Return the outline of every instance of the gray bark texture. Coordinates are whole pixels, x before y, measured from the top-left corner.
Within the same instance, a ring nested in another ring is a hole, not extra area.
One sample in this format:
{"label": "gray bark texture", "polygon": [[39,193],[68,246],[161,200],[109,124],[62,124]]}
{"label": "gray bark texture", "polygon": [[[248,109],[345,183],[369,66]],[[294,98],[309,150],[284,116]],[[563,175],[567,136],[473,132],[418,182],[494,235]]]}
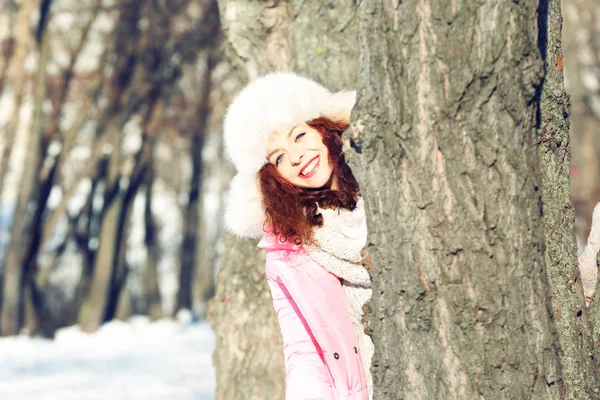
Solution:
{"label": "gray bark texture", "polygon": [[207,316],[213,326],[216,341],[213,359],[216,375],[216,399],[283,399],[284,387],[284,375],[282,351],[282,343],[264,273],[264,255],[256,247],[257,241],[241,240],[227,234],[224,245],[226,249],[219,273],[215,297],[209,304]]}
{"label": "gray bark texture", "polygon": [[[356,83],[358,52],[356,34],[355,8],[352,2],[339,0],[324,2],[315,0],[275,1],[261,2],[224,0],[219,2],[226,49],[231,61],[239,70],[242,83],[268,72],[279,70],[292,70],[317,80],[332,89],[354,88]],[[207,315],[213,326],[216,337],[214,360],[217,384],[216,399],[283,399],[285,390],[282,342],[264,272],[264,253],[256,248],[256,241],[242,240],[227,236],[225,240],[225,251],[219,272],[215,297],[209,304]]]}
{"label": "gray bark texture", "polygon": [[570,179],[571,148],[569,134],[569,96],[565,93],[561,44],[561,30],[562,22],[560,0],[540,2],[538,22],[540,51],[545,61],[545,75],[542,87],[538,116],[541,177],[545,247],[544,255],[547,274],[550,285],[550,301],[558,336],[562,374],[566,389],[569,398],[584,399],[596,399],[600,397],[598,372],[599,373],[590,318],[586,309],[577,264],[577,247],[574,232],[575,211],[571,200]]}
{"label": "gray bark texture", "polygon": [[[559,53],[560,11],[558,2],[538,2],[417,0],[400,2],[362,1],[358,7],[359,66],[358,101],[347,136],[347,154],[365,197],[370,239],[364,256],[373,269],[373,292],[367,325],[376,345],[373,364],[375,399],[523,399],[596,398],[595,368],[589,368],[587,325],[581,312],[581,290],[572,274],[576,271],[572,210],[568,196],[568,140],[564,136],[568,131],[562,76],[550,73],[541,93],[544,64],[538,46],[547,48],[550,70]],[[549,308],[563,307],[562,321],[555,328]],[[552,143],[562,142],[562,147],[539,142],[545,128]],[[538,24],[549,26],[548,37],[538,37]],[[546,110],[556,125],[540,124]]]}

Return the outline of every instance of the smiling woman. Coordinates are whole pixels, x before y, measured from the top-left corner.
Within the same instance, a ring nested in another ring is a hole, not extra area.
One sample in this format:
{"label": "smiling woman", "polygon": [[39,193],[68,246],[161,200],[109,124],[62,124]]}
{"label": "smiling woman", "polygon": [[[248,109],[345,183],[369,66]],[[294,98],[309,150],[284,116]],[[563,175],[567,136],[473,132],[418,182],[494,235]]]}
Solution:
{"label": "smiling woman", "polygon": [[275,73],[255,80],[242,91],[228,109],[224,132],[227,150],[238,171],[232,181],[226,213],[226,222],[230,231],[241,237],[263,237],[258,246],[266,250],[266,274],[283,339],[286,371],[286,399],[368,399],[372,397],[370,366],[373,349],[371,338],[365,334],[362,322],[362,308],[371,296],[371,282],[369,274],[361,263],[361,252],[367,236],[365,214],[358,184],[344,158],[341,135],[348,126],[355,99],[355,91],[333,93],[315,82],[291,73]]}
{"label": "smiling woman", "polygon": [[[264,209],[271,233],[287,238],[293,238],[296,244],[310,243],[313,237],[313,229],[323,224],[321,209],[335,209],[339,207],[354,211],[360,193],[358,184],[355,179],[343,156],[341,135],[348,126],[345,122],[333,122],[326,118],[322,117],[294,127],[288,146],[290,153],[286,155],[284,148],[273,145],[277,152],[268,158],[270,162],[264,165],[259,172],[259,177]],[[279,138],[284,135],[273,133],[271,138]],[[279,140],[269,141],[269,148]]]}

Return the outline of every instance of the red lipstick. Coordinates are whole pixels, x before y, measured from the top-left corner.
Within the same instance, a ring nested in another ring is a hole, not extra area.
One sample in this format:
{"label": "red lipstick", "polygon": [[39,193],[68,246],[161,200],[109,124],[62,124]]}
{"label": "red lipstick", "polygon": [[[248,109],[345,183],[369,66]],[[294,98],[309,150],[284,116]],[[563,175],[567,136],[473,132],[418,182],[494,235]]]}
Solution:
{"label": "red lipstick", "polygon": [[[320,163],[320,159],[318,155],[305,164],[301,169],[299,173],[299,177],[303,179],[307,179],[310,178],[315,175],[319,168]],[[304,175],[303,174],[304,171],[308,166],[312,164],[315,159],[317,159],[316,163],[312,169],[308,174]]]}

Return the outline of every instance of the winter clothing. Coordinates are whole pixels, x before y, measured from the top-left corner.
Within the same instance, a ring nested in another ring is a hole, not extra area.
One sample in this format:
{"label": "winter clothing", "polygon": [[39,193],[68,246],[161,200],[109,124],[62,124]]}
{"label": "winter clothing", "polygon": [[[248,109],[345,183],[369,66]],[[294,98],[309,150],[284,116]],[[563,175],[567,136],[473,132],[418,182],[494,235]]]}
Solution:
{"label": "winter clothing", "polygon": [[597,271],[597,256],[600,250],[600,203],[598,203],[593,210],[591,230],[587,240],[587,244],[580,255],[578,257],[579,267],[581,275],[583,290],[587,305],[588,307],[595,293],[598,272]]}
{"label": "winter clothing", "polygon": [[[372,393],[370,362],[373,352],[372,340],[365,333],[361,322],[362,308],[371,295],[369,274],[360,264],[361,256],[360,252],[366,241],[366,226],[361,199],[354,210],[321,210],[325,224],[314,231],[315,245],[303,247],[294,244],[292,239],[284,243],[270,232],[266,233],[258,245],[266,250],[266,273],[283,338],[286,373],[286,400],[336,400],[341,399],[368,400]],[[257,173],[267,161],[266,153],[269,136],[323,116],[334,122],[350,123],[350,114],[355,101],[355,91],[333,93],[315,82],[291,73],[274,73],[253,81],[237,97],[229,108],[225,119],[224,130],[226,149],[238,171],[231,183],[225,217],[226,227],[239,237],[259,237],[264,234],[265,216]]]}
{"label": "winter clothing", "polygon": [[250,237],[259,238],[264,234],[263,226],[265,221],[261,194],[258,186],[257,173],[267,161],[266,152],[268,139],[271,134],[320,117],[326,117],[335,122],[350,123],[350,114],[356,98],[356,91],[344,91],[333,93],[316,82],[292,73],[279,72],[270,74],[255,80],[243,89],[228,108],[224,123],[224,135],[226,149],[238,172],[231,183],[230,193],[225,215],[225,223],[230,231],[241,237]]}
{"label": "winter clothing", "polygon": [[267,233],[258,245],[266,250],[266,272],[283,339],[286,374],[286,400],[337,400],[342,399],[365,400],[369,398],[362,361],[348,308],[339,278],[329,272],[310,257],[305,249],[290,242],[281,243],[274,235]]}
{"label": "winter clothing", "polygon": [[363,201],[360,197],[355,209],[351,211],[344,209],[335,210],[319,208],[318,212],[323,216],[323,226],[314,229],[314,239],[318,245],[310,245],[306,247],[310,257],[316,262],[341,279],[342,286],[348,307],[363,363],[367,385],[369,392],[369,398],[372,398],[372,379],[370,368],[374,347],[371,337],[365,333],[362,321],[363,307],[370,298],[372,293],[370,275],[361,263],[362,258],[361,251],[366,244],[367,234],[366,220]]}

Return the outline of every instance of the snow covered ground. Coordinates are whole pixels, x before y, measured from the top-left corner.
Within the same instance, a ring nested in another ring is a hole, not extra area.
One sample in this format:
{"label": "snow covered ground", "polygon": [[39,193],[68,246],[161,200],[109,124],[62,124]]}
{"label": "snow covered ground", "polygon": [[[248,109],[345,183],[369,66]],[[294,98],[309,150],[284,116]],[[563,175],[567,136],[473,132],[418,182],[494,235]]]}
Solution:
{"label": "snow covered ground", "polygon": [[19,336],[0,339],[0,400],[210,400],[214,399],[215,380],[211,357],[214,346],[214,335],[207,321],[192,323],[185,316],[178,321],[166,320],[150,323],[146,317],[134,317],[127,323],[115,321],[104,325],[96,334],[84,334],[76,326],[59,330],[54,340],[49,340]]}

